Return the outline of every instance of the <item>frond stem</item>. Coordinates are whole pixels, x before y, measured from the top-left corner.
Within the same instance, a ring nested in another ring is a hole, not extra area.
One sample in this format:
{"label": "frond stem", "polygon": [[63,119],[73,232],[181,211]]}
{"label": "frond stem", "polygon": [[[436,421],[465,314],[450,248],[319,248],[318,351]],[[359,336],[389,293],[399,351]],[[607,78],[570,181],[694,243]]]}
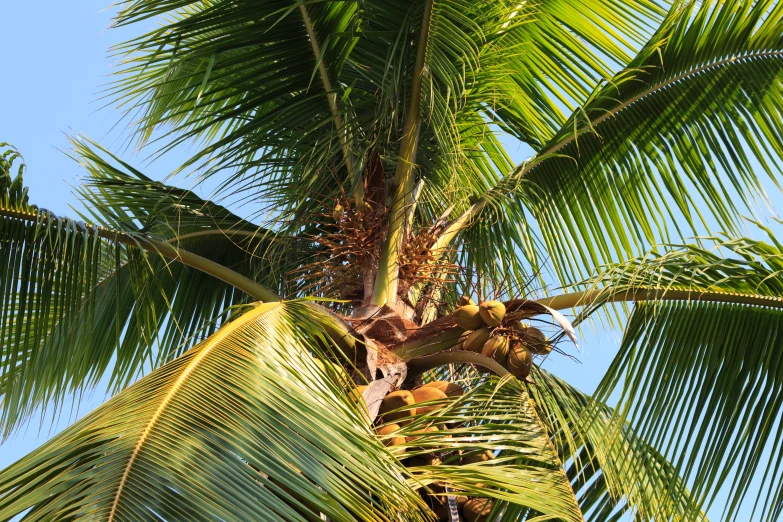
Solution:
{"label": "frond stem", "polygon": [[[165,242],[156,241],[149,238],[139,237],[93,225],[83,224],[86,229],[93,232],[99,237],[158,254],[196,269],[219,279],[233,286],[260,301],[266,302],[281,301],[280,296],[249,278],[213,261]],[[29,222],[41,222],[42,216],[38,214],[4,208],[0,208],[0,217],[7,217]],[[66,219],[60,218],[52,218],[48,222],[56,226],[64,226]]]}
{"label": "frond stem", "polygon": [[412,205],[414,190],[414,172],[421,120],[421,98],[423,78],[426,62],[431,23],[431,18],[434,0],[426,0],[415,65],[412,80],[411,92],[405,120],[394,180],[394,195],[389,217],[389,227],[387,237],[381,255],[372,298],[372,304],[379,306],[387,305],[392,307],[396,304],[399,272],[399,254],[402,244],[404,233],[406,209]]}

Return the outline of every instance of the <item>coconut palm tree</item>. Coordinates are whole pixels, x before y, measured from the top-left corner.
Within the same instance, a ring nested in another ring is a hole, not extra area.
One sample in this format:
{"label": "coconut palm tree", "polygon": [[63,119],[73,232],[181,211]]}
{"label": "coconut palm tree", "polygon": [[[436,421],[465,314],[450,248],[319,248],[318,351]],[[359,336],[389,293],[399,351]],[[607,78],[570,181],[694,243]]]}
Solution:
{"label": "coconut palm tree", "polygon": [[[196,151],[180,169],[217,188],[211,200],[152,179],[86,137],[74,137],[72,154],[88,174],[78,193],[87,210],[75,218],[61,217],[30,203],[19,153],[6,144],[0,157],[0,427],[5,437],[18,433],[41,408],[55,410],[108,377],[114,398],[0,473],[0,519],[47,520],[564,520],[702,520],[719,495],[725,519],[781,520],[783,508],[783,247],[754,215],[770,186],[777,191],[783,155],[783,3],[772,0],[338,0],[130,0],[120,3],[115,25],[157,25],[113,50],[120,65],[105,95],[124,111],[136,146],[158,155],[186,142]],[[545,370],[547,358],[573,356],[578,324],[625,325],[622,346],[593,396],[587,395]],[[529,159],[515,166],[504,147],[516,140],[531,150]],[[742,237],[751,225],[761,229],[763,240]]]}

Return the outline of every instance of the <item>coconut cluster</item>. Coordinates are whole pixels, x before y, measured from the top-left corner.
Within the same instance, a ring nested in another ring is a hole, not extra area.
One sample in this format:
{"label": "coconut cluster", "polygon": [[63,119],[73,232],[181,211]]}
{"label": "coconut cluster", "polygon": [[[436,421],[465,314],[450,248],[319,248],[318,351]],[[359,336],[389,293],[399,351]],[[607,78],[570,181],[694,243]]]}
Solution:
{"label": "coconut cluster", "polygon": [[[430,414],[449,405],[449,401],[461,396],[465,392],[460,385],[447,381],[434,381],[410,390],[397,390],[390,393],[384,398],[381,404],[375,430],[382,442],[408,466],[425,466],[440,465],[442,460],[456,456],[461,464],[470,464],[487,461],[496,458],[491,451],[475,452],[463,455],[447,448],[405,458],[405,443],[411,442],[429,433],[449,431],[448,423],[430,425],[424,428],[411,432],[403,429],[421,415]],[[469,498],[463,495],[455,496],[460,519],[469,522],[483,522],[492,508],[492,501],[482,498]],[[450,510],[445,489],[441,484],[436,483],[420,490],[421,496],[440,521],[450,521]],[[362,397],[365,386],[358,386],[351,391],[357,401]],[[448,438],[448,434],[443,434],[443,438]]]}
{"label": "coconut cluster", "polygon": [[460,302],[460,306],[453,314],[456,324],[466,330],[460,341],[459,349],[475,352],[491,358],[508,369],[511,374],[521,380],[526,379],[532,368],[533,356],[549,354],[552,348],[545,335],[538,329],[527,325],[507,313],[505,305],[501,301],[491,300],[485,301],[478,305],[471,298],[463,297]]}

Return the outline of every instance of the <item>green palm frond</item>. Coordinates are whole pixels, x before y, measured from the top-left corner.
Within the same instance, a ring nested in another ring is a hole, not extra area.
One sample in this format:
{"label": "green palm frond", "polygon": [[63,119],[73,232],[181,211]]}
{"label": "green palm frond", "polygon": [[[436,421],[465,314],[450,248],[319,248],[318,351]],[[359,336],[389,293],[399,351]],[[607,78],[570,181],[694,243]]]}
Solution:
{"label": "green palm frond", "polygon": [[[98,221],[119,227],[113,230],[56,216],[29,203],[21,176],[10,178],[11,162],[3,162],[0,203],[0,241],[4,254],[0,272],[0,340],[3,344],[0,359],[0,428],[5,437],[39,406],[58,403],[68,394],[92,388],[108,370],[111,390],[122,389],[150,367],[155,367],[179,353],[184,342],[200,339],[213,332],[232,306],[248,302],[248,288],[263,288],[250,278],[263,274],[262,264],[224,235],[198,236],[183,242],[194,251],[186,251],[165,241],[151,238],[133,219],[143,220],[155,213],[154,232],[162,230],[161,214],[168,192],[163,185],[144,180],[148,195],[158,195],[146,214],[110,218]],[[141,187],[130,182],[144,179],[108,169],[106,164],[91,163],[96,185],[112,177],[117,183],[100,187],[104,200],[93,199],[95,213],[144,208]],[[199,202],[184,192],[178,202],[196,208]],[[244,291],[235,286],[239,280],[245,282]],[[211,276],[200,270],[210,266]],[[263,291],[271,298],[276,298],[273,292]],[[88,149],[80,149],[87,159]],[[206,212],[206,202],[199,207]]]}
{"label": "green palm frond", "polygon": [[[783,314],[779,309],[710,303],[638,303],[627,327],[622,345],[596,395],[602,399],[615,390],[621,394],[617,414],[620,419],[627,419],[642,439],[650,441],[675,464],[677,471],[694,483],[692,494],[705,509],[712,505],[721,487],[728,493],[722,520],[738,520],[740,506],[750,511],[752,520],[777,520],[783,508],[779,468],[782,463],[780,450],[782,409],[781,386],[783,367],[780,361]],[[750,484],[753,477],[764,477],[760,486]]]}
{"label": "green palm frond", "polygon": [[[783,314],[783,249],[779,243],[730,238],[717,241],[713,252],[698,246],[683,246],[611,267],[595,280],[597,289],[579,293],[579,305],[593,304],[582,316],[592,314],[600,304],[610,301],[636,301],[620,350],[594,396],[597,405],[619,395],[617,408],[610,414],[603,407],[592,405],[582,411],[585,429],[592,430],[608,424],[601,449],[622,442],[622,431],[629,429],[672,463],[673,470],[692,485],[690,495],[703,510],[712,506],[719,491],[727,497],[722,520],[736,520],[741,506],[760,520],[777,520],[783,508],[782,486],[776,471],[781,464],[779,446],[783,416],[780,355]],[[751,485],[752,477],[764,477],[762,486]]]}
{"label": "green palm frond", "polygon": [[704,2],[693,1],[675,5],[659,31],[627,68],[595,93],[550,142],[540,159],[531,164],[519,191],[539,223],[553,261],[563,278],[574,280],[585,267],[638,252],[646,245],[663,242],[715,220],[724,231],[736,231],[738,212],[749,209],[754,198],[763,197],[762,179],[750,160],[758,161],[764,174],[777,181],[781,151],[780,98],[783,61],[783,7],[774,1],[733,0]]}
{"label": "green palm frond", "polygon": [[[427,486],[435,485],[446,487],[456,495],[494,499],[493,512],[498,515],[503,513],[503,520],[545,520],[582,521],[582,516],[573,493],[547,433],[533,408],[527,390],[511,377],[500,380],[492,378],[483,382],[458,399],[428,415],[417,415],[417,419],[396,433],[410,436],[433,425],[446,426],[441,430],[426,434],[398,446],[403,464],[413,463],[418,456],[444,449],[454,452],[443,458],[442,465],[430,466],[411,465],[407,468],[412,473],[414,482]],[[461,465],[459,460],[485,451],[492,451],[497,457],[487,462]]]}
{"label": "green palm frond", "polygon": [[349,401],[341,379],[318,368],[310,354],[319,354],[318,341],[324,337],[310,307],[300,302],[258,304],[209,338],[123,392],[37,450],[0,473],[0,518],[7,519],[28,509],[21,520],[69,519],[85,515],[110,521],[149,518],[200,520],[317,520],[322,514],[335,521],[370,520],[428,520],[423,502],[404,480],[405,471],[376,439],[358,408]]}
{"label": "green palm frond", "polygon": [[591,398],[544,370],[535,370],[536,385],[530,388],[532,395],[556,447],[567,465],[566,469],[586,520],[598,522],[624,519],[628,514],[635,520],[707,521],[699,504],[690,493],[672,465],[649,444],[639,437],[627,423],[618,422],[613,417],[613,410],[605,405],[595,403]]}
{"label": "green palm frond", "polygon": [[652,38],[615,78],[596,89],[538,154],[512,171],[502,182],[475,203],[452,227],[456,232],[487,207],[496,211],[499,232],[512,228],[502,218],[520,205],[528,209],[537,226],[529,227],[544,243],[538,258],[550,257],[560,279],[569,282],[582,280],[594,266],[640,253],[649,245],[675,240],[694,230],[708,229],[715,220],[719,228],[735,234],[739,225],[737,217],[740,211],[753,211],[754,202],[766,199],[762,185],[765,177],[778,184],[780,148],[780,70],[783,63],[783,44],[780,39],[783,15],[780,4],[770,0],[701,1],[677,2]]}

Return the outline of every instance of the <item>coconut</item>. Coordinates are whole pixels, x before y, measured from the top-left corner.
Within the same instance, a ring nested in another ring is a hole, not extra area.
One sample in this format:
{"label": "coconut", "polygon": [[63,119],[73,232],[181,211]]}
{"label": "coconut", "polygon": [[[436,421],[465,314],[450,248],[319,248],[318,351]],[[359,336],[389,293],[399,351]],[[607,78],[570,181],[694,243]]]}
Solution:
{"label": "coconut", "polygon": [[485,522],[492,509],[493,502],[491,499],[479,498],[472,498],[467,501],[463,507],[463,512],[467,522]]}
{"label": "coconut", "polygon": [[509,341],[507,337],[500,336],[496,336],[489,339],[484,345],[481,352],[483,356],[492,358],[499,363],[504,363],[509,354]]}
{"label": "coconut", "polygon": [[[378,428],[376,431],[377,435],[382,436],[390,435],[400,430],[401,428],[399,424],[388,424]],[[403,436],[395,436],[383,439],[383,444],[386,446],[393,446],[405,443],[407,439]]]}
{"label": "coconut", "polygon": [[534,327],[528,327],[521,333],[522,341],[534,354],[545,355],[551,352],[552,348],[545,335],[542,331]]}
{"label": "coconut", "polygon": [[482,451],[484,452],[470,454],[462,457],[461,464],[471,464],[483,462],[486,462],[495,458],[495,456],[493,452],[489,450]]}
{"label": "coconut", "polygon": [[444,393],[448,397],[457,397],[463,395],[464,391],[462,387],[458,384],[447,381],[434,381],[422,385],[422,388],[432,387],[438,389]]}
{"label": "coconut", "polygon": [[472,305],[476,306],[476,302],[471,298],[467,296],[463,296],[459,299],[458,304],[461,306]]}
{"label": "coconut", "polygon": [[438,427],[433,425],[423,429],[414,431],[411,435],[406,438],[407,442],[411,442],[419,439],[421,435],[428,433],[432,433],[440,431]]}
{"label": "coconut", "polygon": [[506,313],[506,308],[504,304],[495,300],[482,302],[479,308],[479,313],[481,318],[486,325],[490,327],[494,327],[500,324]]}
{"label": "coconut", "polygon": [[467,337],[463,344],[463,349],[469,351],[480,353],[484,345],[489,339],[491,332],[490,328],[485,327],[474,331]]}
{"label": "coconut", "polygon": [[385,421],[406,420],[416,415],[416,408],[409,408],[403,411],[392,411],[415,404],[415,400],[411,392],[406,390],[398,390],[387,395],[383,400],[380,407],[379,415],[383,416]]}
{"label": "coconut", "polygon": [[453,314],[454,320],[456,321],[457,325],[466,330],[475,330],[479,328],[484,324],[478,306],[474,305],[466,305],[457,308]]}
{"label": "coconut", "polygon": [[507,367],[510,373],[519,379],[522,380],[526,379],[532,369],[533,359],[532,353],[523,343],[514,343],[510,349],[507,363]]}
{"label": "coconut", "polygon": [[[419,387],[411,392],[416,403],[431,401],[442,400],[447,398],[446,394],[438,388],[432,387]],[[416,410],[417,414],[426,414],[434,411],[442,407],[442,405],[434,405],[430,406],[417,406]]]}

